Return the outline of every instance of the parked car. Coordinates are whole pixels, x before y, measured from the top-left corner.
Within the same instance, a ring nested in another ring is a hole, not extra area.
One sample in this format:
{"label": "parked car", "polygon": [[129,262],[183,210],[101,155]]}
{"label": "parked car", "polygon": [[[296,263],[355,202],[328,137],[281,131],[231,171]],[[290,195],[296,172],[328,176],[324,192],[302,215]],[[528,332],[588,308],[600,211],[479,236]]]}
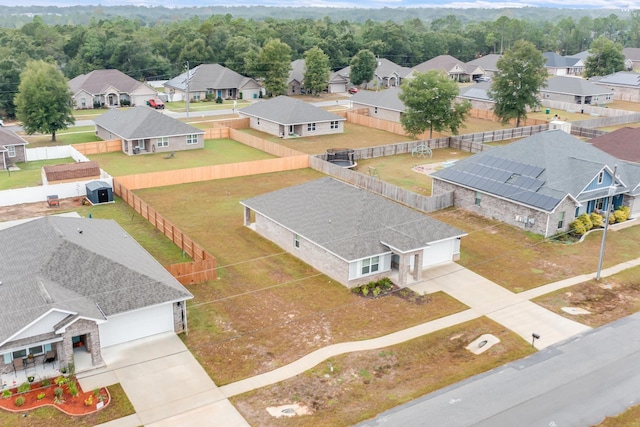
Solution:
{"label": "parked car", "polygon": [[348,91],[350,94],[354,94],[358,92],[358,88],[356,87],[352,87],[348,89]]}
{"label": "parked car", "polygon": [[477,83],[484,82],[491,82],[491,78],[489,77],[478,77],[473,80]]}
{"label": "parked car", "polygon": [[153,99],[151,99],[147,101],[147,105],[153,108],[158,109],[164,109],[165,107],[164,103],[161,99],[157,98]]}

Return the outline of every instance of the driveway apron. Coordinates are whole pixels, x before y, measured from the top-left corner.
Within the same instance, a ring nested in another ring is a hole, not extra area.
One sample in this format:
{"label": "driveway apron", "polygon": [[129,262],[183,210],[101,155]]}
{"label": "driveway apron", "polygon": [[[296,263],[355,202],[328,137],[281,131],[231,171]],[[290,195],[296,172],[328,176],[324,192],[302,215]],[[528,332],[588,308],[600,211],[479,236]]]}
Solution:
{"label": "driveway apron", "polygon": [[78,375],[79,382],[84,390],[120,383],[134,407],[141,424],[151,426],[199,425],[218,426],[249,426],[235,408],[223,395],[181,340],[174,333],[165,333],[132,342],[103,349],[102,356],[108,367]]}
{"label": "driveway apron", "polygon": [[[510,291],[455,263],[448,263],[428,270],[428,276],[421,282],[411,285],[412,289],[420,293],[427,292],[443,291],[465,304],[480,315],[483,315],[508,328],[528,341],[532,341],[537,349],[542,349],[590,329],[589,327],[554,313]],[[533,341],[533,333],[541,337]]]}

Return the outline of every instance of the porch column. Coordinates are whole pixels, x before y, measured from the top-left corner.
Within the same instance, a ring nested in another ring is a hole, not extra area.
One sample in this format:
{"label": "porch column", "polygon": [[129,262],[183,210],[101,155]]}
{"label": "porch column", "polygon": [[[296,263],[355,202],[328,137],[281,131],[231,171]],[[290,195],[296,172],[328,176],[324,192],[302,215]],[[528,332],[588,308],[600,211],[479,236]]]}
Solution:
{"label": "porch column", "polygon": [[89,351],[91,355],[92,366],[100,366],[105,364],[101,356],[101,349],[100,344],[99,333],[97,330],[97,324],[96,326],[96,330],[88,334],[88,338],[85,344],[87,347],[87,351]]}
{"label": "porch column", "polygon": [[414,254],[414,268],[413,277],[415,281],[421,281],[422,277],[422,270],[424,251],[420,251]]}
{"label": "porch column", "polygon": [[398,287],[404,288],[407,284],[407,275],[410,270],[410,256],[406,254],[400,254],[399,258],[398,275],[398,282],[399,280]]}
{"label": "porch column", "polygon": [[245,206],[244,209],[244,224],[245,226],[249,226],[251,223],[250,219],[251,217],[251,210],[249,207]]}

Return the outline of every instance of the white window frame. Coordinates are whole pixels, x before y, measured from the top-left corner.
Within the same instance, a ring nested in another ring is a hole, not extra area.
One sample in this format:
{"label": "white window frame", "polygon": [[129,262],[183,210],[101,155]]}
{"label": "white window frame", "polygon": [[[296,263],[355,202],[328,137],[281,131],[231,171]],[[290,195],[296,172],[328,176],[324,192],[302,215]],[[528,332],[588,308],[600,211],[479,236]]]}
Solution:
{"label": "white window frame", "polygon": [[331,121],[330,124],[330,128],[333,129],[338,129],[339,127],[339,121]]}
{"label": "white window frame", "polygon": [[564,224],[565,214],[565,212],[560,212],[559,218],[557,226],[558,229],[562,229]]}
{"label": "white window frame", "polygon": [[307,131],[310,132],[316,131],[316,123],[314,122],[312,123],[308,123],[307,126]]}
{"label": "white window frame", "polygon": [[189,145],[194,145],[198,144],[198,135],[196,134],[188,134],[186,137],[186,144]]}
{"label": "white window frame", "polygon": [[8,154],[8,157],[11,158],[16,157],[16,151],[15,146],[9,145],[10,146],[6,146]]}
{"label": "white window frame", "polygon": [[163,147],[168,147],[169,145],[169,138],[167,137],[158,137],[157,140],[157,146],[158,148]]}
{"label": "white window frame", "polygon": [[364,276],[377,273],[380,268],[380,256],[373,256],[375,257],[366,258],[361,261],[361,275]]}
{"label": "white window frame", "polygon": [[604,180],[604,171],[600,171],[599,175],[598,176],[597,182],[598,184],[602,184]]}
{"label": "white window frame", "polygon": [[476,191],[475,195],[475,199],[474,203],[476,206],[480,206],[481,205],[482,197],[482,193]]}
{"label": "white window frame", "polygon": [[300,247],[300,239],[298,234],[294,234],[294,247],[299,249]]}

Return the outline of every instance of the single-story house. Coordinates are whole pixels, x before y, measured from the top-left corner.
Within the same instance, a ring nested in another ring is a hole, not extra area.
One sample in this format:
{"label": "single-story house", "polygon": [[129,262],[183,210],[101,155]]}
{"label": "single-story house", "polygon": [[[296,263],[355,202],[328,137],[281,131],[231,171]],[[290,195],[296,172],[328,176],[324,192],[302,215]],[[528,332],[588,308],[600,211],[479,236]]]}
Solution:
{"label": "single-story house", "polygon": [[240,202],[244,207],[244,224],[310,265],[349,288],[388,276],[399,286],[405,286],[412,280],[422,280],[422,270],[440,264],[458,260],[460,253],[460,240],[466,233],[453,227],[364,189],[327,177],[251,198]]}
{"label": "single-story house", "polygon": [[542,54],[546,61],[545,66],[549,74],[557,76],[576,75],[580,75],[584,68],[584,60],[578,56],[563,56],[553,52],[546,52]]}
{"label": "single-story house", "polygon": [[540,88],[540,98],[577,104],[591,104],[595,105],[600,104],[607,104],[613,102],[613,96],[612,92],[590,81],[577,77],[558,76],[554,77],[549,77],[546,82],[546,87]]}
{"label": "single-story house", "polygon": [[351,105],[353,109],[360,109],[367,108],[368,116],[399,123],[401,115],[405,111],[405,107],[402,101],[398,98],[400,91],[400,87],[391,88],[379,91],[371,91],[363,90],[353,95],[350,99]]}
{"label": "single-story house", "polygon": [[461,87],[457,98],[463,100],[469,101],[474,109],[487,110],[493,110],[495,103],[489,94],[492,83],[490,82],[482,82]]}
{"label": "single-story house", "polygon": [[328,84],[328,93],[344,93],[348,91],[349,85],[349,80],[348,76],[344,76],[338,72],[332,72],[329,79]]}
{"label": "single-story house", "polygon": [[286,96],[278,96],[278,97],[254,103],[238,111],[240,117],[249,117],[251,128],[282,138],[289,138],[340,133],[344,131],[345,118],[305,102]]}
{"label": "single-story house", "polygon": [[[533,135],[513,143],[476,154],[432,174],[434,195],[454,191],[454,207],[471,211],[483,216],[496,219],[515,226],[519,226],[546,237],[567,231],[572,220],[581,214],[607,210],[609,190],[614,190],[613,202],[614,208],[624,205],[630,206],[633,215],[640,213],[640,165],[625,162],[561,130],[552,130]],[[613,179],[613,170],[618,164],[617,179]]]}
{"label": "single-story house", "polygon": [[602,77],[593,77],[589,79],[604,89],[611,92],[614,100],[621,100],[635,102],[640,102],[640,73],[631,71],[622,71]]}
{"label": "single-story house", "polygon": [[[403,79],[409,75],[411,69],[406,67],[401,66],[385,58],[378,58],[376,68],[374,72],[374,79],[370,82],[366,83],[366,87],[370,88],[381,87],[392,87],[401,85]],[[350,65],[336,72],[338,75],[347,78],[350,76]],[[354,84],[358,83],[350,82]]]}
{"label": "single-story house", "polygon": [[640,164],[640,128],[624,127],[597,137],[591,139],[589,143],[601,150],[606,152],[619,159],[626,161]]}
{"label": "single-story house", "polygon": [[304,59],[298,59],[291,62],[289,74],[287,84],[287,95],[301,95],[304,87],[304,76],[306,68],[306,64]]}
{"label": "single-story house", "polygon": [[86,109],[99,108],[103,106],[113,107],[124,106],[146,105],[148,99],[157,97],[157,91],[148,85],[133,78],[116,69],[108,69],[104,70],[94,70],[89,73],[80,75],[70,80],[68,85],[72,93],[72,101],[75,109]]}
{"label": "single-story house", "polygon": [[0,127],[0,170],[7,170],[12,164],[26,162],[26,145],[29,143],[13,132],[2,127]]}
{"label": "single-story house", "polygon": [[[161,265],[113,220],[49,216],[18,224],[0,231],[0,260],[0,300],[4,303],[0,314],[0,372],[7,373],[14,370],[14,361],[19,359],[22,364],[30,360],[39,366],[52,351],[62,367],[74,362],[78,371],[89,369],[104,365],[101,352],[103,348],[129,342],[160,333],[185,331],[187,326],[185,301],[194,297]],[[86,358],[80,356],[79,352],[90,354],[90,362],[81,365]]]}
{"label": "single-story house", "polygon": [[625,57],[625,68],[629,71],[636,69],[640,69],[640,48],[627,47],[622,49],[622,52]]}
{"label": "single-story house", "polygon": [[495,76],[498,72],[497,62],[501,57],[503,55],[495,54],[488,54],[472,60],[466,63],[464,67],[467,70],[479,69],[483,71],[482,75],[474,76],[472,78],[481,77],[491,77]]}
{"label": "single-story house", "polygon": [[83,181],[101,178],[102,172],[97,162],[93,161],[87,161],[85,162],[80,162],[61,164],[43,166],[41,170],[42,181],[44,185],[53,184],[57,184],[67,182]]}
{"label": "single-story house", "polygon": [[219,64],[201,64],[171,79],[164,84],[165,92],[168,96],[169,101],[182,101],[187,99],[187,92],[191,101],[199,101],[207,98],[236,99],[258,99],[263,90],[260,83],[250,77],[246,77],[234,71]]}
{"label": "single-story house", "polygon": [[122,143],[122,151],[126,154],[145,154],[157,152],[172,152],[182,150],[204,148],[204,131],[172,118],[149,107],[138,106],[138,107],[123,110],[117,109],[112,109],[93,120],[96,126],[96,135],[104,140],[120,139]]}
{"label": "single-story house", "polygon": [[474,78],[484,76],[484,70],[480,67],[476,65],[472,65],[470,70],[468,70],[466,64],[450,55],[440,55],[415,66],[411,68],[411,75],[416,72],[425,73],[432,70],[442,71],[446,73],[451,79],[459,82],[464,81],[470,81]]}

